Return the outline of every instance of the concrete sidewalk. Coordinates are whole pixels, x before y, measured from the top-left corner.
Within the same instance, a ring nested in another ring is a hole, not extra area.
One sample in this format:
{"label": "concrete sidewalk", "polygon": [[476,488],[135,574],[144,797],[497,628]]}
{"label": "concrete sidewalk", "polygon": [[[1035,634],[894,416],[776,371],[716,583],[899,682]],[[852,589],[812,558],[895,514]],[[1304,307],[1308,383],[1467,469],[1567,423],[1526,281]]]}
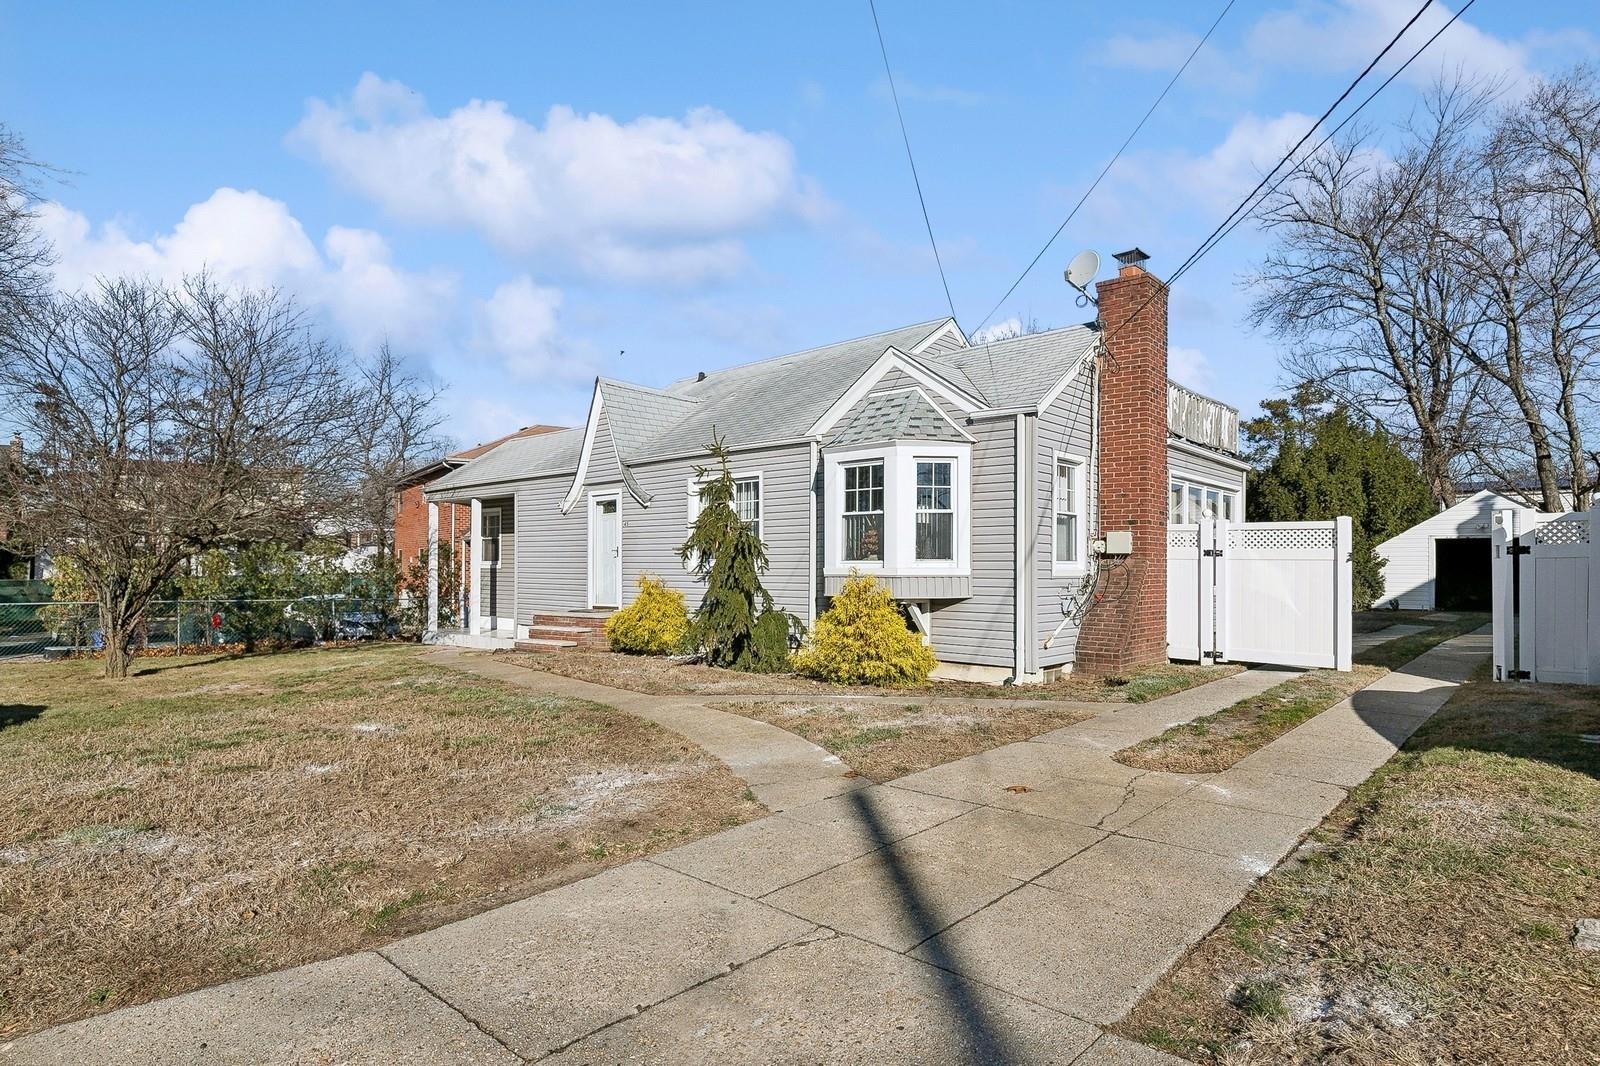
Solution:
{"label": "concrete sidewalk", "polygon": [[657,856],[370,952],[234,983],[64,1026],[0,1047],[2,1063],[467,1062],[643,1063],[992,1062],[1138,1066],[1179,1061],[1104,1033],[1179,956],[1208,932],[1266,871],[1445,701],[1490,647],[1482,632],[1452,640],[1213,777],[1141,772],[1114,763],[1109,752],[1270,686],[1285,675],[1257,670],[1140,707],[1107,708],[1095,719],[899,779],[806,803]]}

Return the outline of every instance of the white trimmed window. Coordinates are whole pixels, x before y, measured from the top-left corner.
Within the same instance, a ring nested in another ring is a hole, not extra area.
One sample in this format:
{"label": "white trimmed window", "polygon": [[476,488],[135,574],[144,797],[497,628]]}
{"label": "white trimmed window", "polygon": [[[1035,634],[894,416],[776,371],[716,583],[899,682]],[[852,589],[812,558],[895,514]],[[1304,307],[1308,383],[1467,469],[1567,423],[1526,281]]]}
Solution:
{"label": "white trimmed window", "polygon": [[842,557],[846,562],[883,561],[885,481],[883,461],[844,466],[843,470]]}
{"label": "white trimmed window", "polygon": [[759,539],[761,535],[761,480],[757,477],[737,478],[734,483],[734,497],[733,504],[736,514]]}
{"label": "white trimmed window", "polygon": [[1058,568],[1069,568],[1082,565],[1084,548],[1082,542],[1084,526],[1083,505],[1083,484],[1085,465],[1082,460],[1064,456],[1056,456],[1053,498],[1054,528],[1053,563]]}
{"label": "white trimmed window", "polygon": [[485,510],[482,514],[482,537],[481,558],[483,563],[490,566],[498,566],[500,561],[500,543],[502,524],[501,512],[497,510]]}
{"label": "white trimmed window", "polygon": [[920,460],[916,461],[915,559],[920,562],[929,561],[953,562],[955,557],[955,517],[953,492],[954,464],[952,460]]}
{"label": "white trimmed window", "polygon": [[1193,524],[1209,518],[1218,518],[1230,521],[1241,520],[1237,492],[1173,479],[1169,488],[1169,524]]}

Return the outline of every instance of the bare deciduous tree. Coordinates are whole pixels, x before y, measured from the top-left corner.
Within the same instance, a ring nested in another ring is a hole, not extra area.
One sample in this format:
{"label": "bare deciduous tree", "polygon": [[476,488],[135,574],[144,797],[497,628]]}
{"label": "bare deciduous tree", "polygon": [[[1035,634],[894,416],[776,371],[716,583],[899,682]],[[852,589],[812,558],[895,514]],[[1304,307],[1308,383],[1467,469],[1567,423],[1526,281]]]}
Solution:
{"label": "bare deciduous tree", "polygon": [[437,405],[441,389],[407,370],[403,361],[385,341],[371,358],[357,365],[353,389],[347,445],[351,479],[349,520],[365,529],[380,531],[377,546],[379,569],[386,564],[391,547],[386,534],[392,529],[398,482],[405,474],[440,457],[449,446],[440,429],[444,418]]}
{"label": "bare deciduous tree", "polygon": [[0,401],[29,440],[32,477],[16,486],[23,519],[54,556],[74,562],[98,599],[108,678],[127,677],[130,642],[149,605],[192,554],[209,548],[300,536],[339,499],[347,480],[337,462],[350,402],[334,350],[310,331],[295,304],[275,292],[229,291],[201,275],[174,289],[144,280],[107,280],[89,293],[32,300],[0,352]]}

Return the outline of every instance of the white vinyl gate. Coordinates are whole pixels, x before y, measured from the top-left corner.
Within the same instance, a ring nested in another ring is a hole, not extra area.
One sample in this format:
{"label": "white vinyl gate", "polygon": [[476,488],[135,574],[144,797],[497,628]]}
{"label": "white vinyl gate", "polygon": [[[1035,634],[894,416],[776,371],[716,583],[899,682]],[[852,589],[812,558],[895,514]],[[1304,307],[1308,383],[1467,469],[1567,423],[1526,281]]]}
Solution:
{"label": "white vinyl gate", "polygon": [[1536,517],[1534,528],[1524,531],[1515,527],[1519,517],[1513,512],[1497,512],[1494,519],[1493,598],[1495,679],[1584,684],[1600,681],[1600,650],[1592,643],[1600,634],[1592,615],[1600,605],[1600,570],[1592,558],[1597,548],[1591,512]]}
{"label": "white vinyl gate", "polygon": [[1352,563],[1350,518],[1324,522],[1270,523],[1232,523],[1221,519],[1168,527],[1168,640],[1170,657],[1181,660],[1242,662],[1349,670],[1351,666]]}

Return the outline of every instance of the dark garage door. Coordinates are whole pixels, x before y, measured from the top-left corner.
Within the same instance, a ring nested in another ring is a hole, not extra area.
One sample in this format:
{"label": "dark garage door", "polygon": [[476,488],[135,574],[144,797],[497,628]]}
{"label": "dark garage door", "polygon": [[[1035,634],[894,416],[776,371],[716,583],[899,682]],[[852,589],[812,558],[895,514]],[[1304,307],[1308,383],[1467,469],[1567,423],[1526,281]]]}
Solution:
{"label": "dark garage door", "polygon": [[1436,559],[1435,605],[1438,610],[1474,611],[1489,611],[1491,606],[1491,541],[1486,537],[1440,539],[1435,541]]}

